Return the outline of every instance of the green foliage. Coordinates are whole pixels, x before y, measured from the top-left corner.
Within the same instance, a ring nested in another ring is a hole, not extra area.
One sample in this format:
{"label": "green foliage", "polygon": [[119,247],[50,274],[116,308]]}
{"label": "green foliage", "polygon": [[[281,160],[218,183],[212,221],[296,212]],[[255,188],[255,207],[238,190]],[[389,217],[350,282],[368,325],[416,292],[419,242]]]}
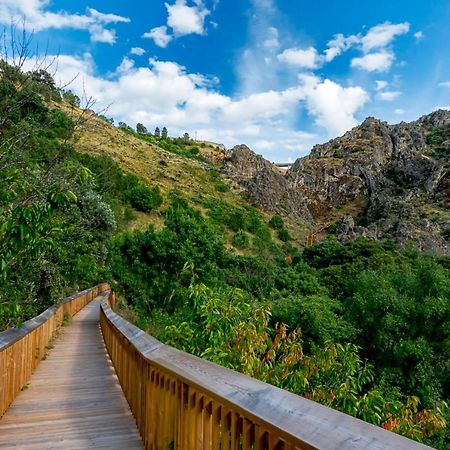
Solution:
{"label": "green foliage", "polygon": [[286,228],[282,228],[277,231],[277,235],[280,240],[284,242],[287,242],[291,240],[292,239],[287,229]]}
{"label": "green foliage", "polygon": [[281,216],[277,215],[275,215],[270,219],[269,224],[269,226],[273,228],[273,229],[280,230],[284,228],[284,222]]}
{"label": "green foliage", "polygon": [[250,242],[247,233],[241,230],[240,230],[233,236],[232,243],[235,247],[242,249],[246,248],[248,247]]}
{"label": "green foliage", "polygon": [[147,134],[147,128],[141,123],[137,123],[136,128],[136,132],[139,134]]}
{"label": "green foliage", "polygon": [[63,99],[72,106],[76,107],[80,107],[81,103],[81,99],[70,90],[66,90],[68,91],[64,91],[63,95]]}
{"label": "green foliage", "polygon": [[159,187],[157,186],[149,188],[141,184],[135,186],[129,190],[126,196],[131,205],[139,211],[148,212],[159,207],[163,202],[163,198],[160,191]]}
{"label": "green foliage", "polygon": [[450,153],[450,125],[444,125],[444,126],[433,128],[431,132],[426,135],[425,139],[427,144],[432,148],[434,156],[438,158],[447,157]]}
{"label": "green foliage", "polygon": [[78,154],[69,143],[74,129],[73,121],[59,109],[47,107],[46,100],[57,100],[59,94],[50,76],[42,71],[29,74],[24,74],[5,63],[0,64],[0,121],[2,129],[0,143],[0,329],[18,325],[24,320],[36,315],[67,294],[102,281],[107,277],[107,242],[118,228],[117,217],[110,204],[124,202],[122,191],[139,182],[135,176],[127,176],[108,158],[95,158]]}

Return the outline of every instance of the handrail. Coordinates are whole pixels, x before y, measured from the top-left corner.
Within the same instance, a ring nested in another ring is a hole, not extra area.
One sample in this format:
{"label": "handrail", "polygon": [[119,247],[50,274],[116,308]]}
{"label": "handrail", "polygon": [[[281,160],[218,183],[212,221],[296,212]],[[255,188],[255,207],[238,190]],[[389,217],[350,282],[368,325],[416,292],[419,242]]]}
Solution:
{"label": "handrail", "polygon": [[100,321],[103,337],[123,390],[137,423],[146,449],[219,450],[282,450],[318,449],[415,450],[431,448],[286,391],[165,345],[128,322],[113,311],[110,306],[115,300],[114,293],[107,291],[102,294]]}
{"label": "handrail", "polygon": [[67,313],[72,317],[77,313],[88,303],[100,293],[109,288],[108,284],[104,283],[66,298],[60,303],[49,308],[39,315],[27,321],[19,328],[13,328],[0,333],[0,416],[1,418],[16,396],[27,383],[31,375],[45,354],[46,350],[54,334],[61,326]]}

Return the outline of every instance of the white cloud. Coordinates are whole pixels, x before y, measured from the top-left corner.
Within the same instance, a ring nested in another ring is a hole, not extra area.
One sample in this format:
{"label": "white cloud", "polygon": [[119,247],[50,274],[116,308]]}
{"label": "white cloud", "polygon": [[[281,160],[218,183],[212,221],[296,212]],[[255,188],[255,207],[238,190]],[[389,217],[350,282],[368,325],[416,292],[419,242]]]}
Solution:
{"label": "white cloud", "polygon": [[[193,135],[197,132],[199,138],[222,142],[229,147],[244,142],[255,150],[274,160],[285,160],[288,155],[296,156],[306,153],[319,138],[316,134],[298,130],[298,125],[295,121],[296,113],[303,108],[315,119],[317,125],[324,128],[323,135],[330,137],[343,132],[356,124],[355,114],[369,97],[361,87],[344,87],[332,81],[304,75],[293,87],[280,90],[268,90],[236,98],[217,93],[214,88],[214,81],[200,74],[188,72],[185,68],[174,62],[149,59],[149,66],[139,67],[130,59],[125,57],[118,68],[106,77],[97,75],[95,65],[90,55],[85,55],[82,59],[64,55],[58,61],[57,83],[64,83],[79,75],[70,87],[77,95],[83,95],[84,90],[95,95],[97,102],[95,107],[99,110],[109,106],[107,114],[119,121],[124,121],[134,126],[139,121],[151,129],[157,126],[168,126],[171,135],[181,135],[186,131]],[[262,141],[272,143],[271,148]]]}
{"label": "white cloud", "polygon": [[[211,13],[204,5],[202,0],[193,0],[194,5],[189,6],[186,0],[176,0],[174,4],[165,3],[168,15],[167,20],[167,24],[152,29],[148,32],[144,33],[142,37],[152,39],[157,46],[164,48],[171,42],[173,38],[193,34],[205,35],[205,18]],[[210,23],[215,28],[219,25],[215,22]],[[213,9],[216,7],[218,2],[214,2]]]}
{"label": "white cloud", "polygon": [[301,75],[300,78],[305,96],[309,112],[316,117],[316,122],[320,125],[326,128],[331,136],[339,135],[353,127],[357,124],[354,114],[364,105],[369,98],[368,94],[360,87],[343,87],[337,83],[328,79],[322,80],[315,76],[309,75]]}
{"label": "white cloud", "polygon": [[130,19],[119,15],[102,13],[92,8],[88,8],[85,14],[71,14],[65,11],[51,12],[47,10],[49,4],[49,0],[0,0],[0,23],[6,24],[10,24],[11,21],[20,23],[25,17],[25,25],[28,30],[32,30],[37,32],[48,29],[58,29],[69,28],[83,30],[87,30],[90,34],[92,41],[113,44],[116,40],[116,34],[115,30],[106,28],[107,25],[121,23],[129,23]]}
{"label": "white cloud", "polygon": [[382,90],[388,86],[388,82],[387,82],[383,80],[376,80],[375,83],[375,90],[380,91],[378,90]]}
{"label": "white cloud", "polygon": [[378,95],[381,100],[386,101],[392,101],[399,97],[402,93],[398,91],[386,91],[384,92],[380,92]]}
{"label": "white cloud", "polygon": [[168,34],[168,30],[166,26],[164,25],[162,26],[153,28],[148,32],[144,33],[142,36],[143,38],[152,39],[156,45],[162,48],[168,47],[167,46],[172,39],[172,36]]}
{"label": "white cloud", "polygon": [[399,108],[400,109],[395,109],[394,112],[396,115],[404,115],[406,112],[406,110]]}
{"label": "white cloud", "polygon": [[347,37],[340,33],[334,36],[332,40],[327,43],[327,48],[324,53],[324,59],[327,63],[331,61],[338,56],[360,42],[360,37],[355,35],[351,35]]}
{"label": "white cloud", "polygon": [[450,81],[443,81],[445,82],[440,82],[438,85],[438,86],[443,87],[450,88]]}
{"label": "white cloud", "polygon": [[[387,50],[397,36],[407,33],[411,26],[406,22],[397,24],[393,24],[389,22],[377,25],[369,29],[365,35],[359,34],[346,36],[341,33],[334,35],[333,39],[327,43],[327,48],[321,57],[324,62],[329,62],[333,60],[338,56],[350,49],[356,47],[360,49],[364,55],[360,58],[356,58],[355,64],[360,67],[364,68],[375,64],[375,57],[368,55],[393,54],[391,50]],[[423,37],[421,33],[416,39]],[[369,56],[368,59],[365,55]]]}
{"label": "white cloud", "polygon": [[141,56],[145,54],[146,52],[146,50],[140,47],[133,47],[132,49],[131,47],[130,53],[133,55]]}
{"label": "white cloud", "polygon": [[117,67],[116,72],[116,73],[123,74],[129,72],[134,66],[134,61],[127,57],[124,57],[120,65]]}
{"label": "white cloud", "polygon": [[195,5],[193,6],[188,6],[186,0],[176,0],[175,4],[165,4],[168,14],[167,25],[173,29],[175,35],[182,36],[192,34],[204,34],[204,23],[205,17],[211,12],[205,8],[201,0],[194,1]]}
{"label": "white cloud", "polygon": [[320,62],[320,59],[316,49],[314,47],[310,47],[305,49],[294,48],[290,48],[285,50],[277,56],[279,61],[298,67],[306,68],[311,69],[317,68]]}
{"label": "white cloud", "polygon": [[420,41],[420,40],[424,39],[425,36],[423,32],[421,31],[417,31],[419,32],[415,32],[413,35],[416,40],[416,41]]}
{"label": "white cloud", "polygon": [[382,72],[387,71],[391,67],[395,57],[393,53],[388,51],[382,51],[375,53],[370,53],[361,57],[356,57],[351,60],[351,67],[355,67],[371,72]]}
{"label": "white cloud", "polygon": [[394,39],[397,36],[405,34],[409,31],[410,27],[409,23],[407,22],[397,24],[393,24],[389,22],[385,22],[385,23],[377,25],[371,28],[368,32],[361,40],[362,48],[365,53],[388,46]]}

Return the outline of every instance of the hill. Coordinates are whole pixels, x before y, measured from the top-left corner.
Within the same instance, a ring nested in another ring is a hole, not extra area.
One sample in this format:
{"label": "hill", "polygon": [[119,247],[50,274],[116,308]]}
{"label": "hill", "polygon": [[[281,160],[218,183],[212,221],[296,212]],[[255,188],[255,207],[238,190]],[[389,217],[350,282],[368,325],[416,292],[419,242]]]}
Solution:
{"label": "hill", "polygon": [[269,210],[285,215],[305,218],[319,227],[325,223],[342,243],[362,235],[376,239],[391,239],[402,246],[410,242],[422,249],[449,255],[450,251],[450,111],[439,110],[411,123],[391,125],[370,117],[343,136],[322,145],[316,145],[308,156],[298,159],[284,176],[272,165],[243,146],[235,147],[226,158],[225,172],[236,179],[245,188],[256,203]]}

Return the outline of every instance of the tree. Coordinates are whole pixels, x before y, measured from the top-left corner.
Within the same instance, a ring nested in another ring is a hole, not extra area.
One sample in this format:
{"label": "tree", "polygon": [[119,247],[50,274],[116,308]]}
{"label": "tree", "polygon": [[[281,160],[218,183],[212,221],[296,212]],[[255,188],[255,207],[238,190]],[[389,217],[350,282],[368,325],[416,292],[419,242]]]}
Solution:
{"label": "tree", "polygon": [[142,123],[138,123],[136,126],[136,130],[138,134],[147,134],[147,129]]}
{"label": "tree", "polygon": [[184,133],[183,140],[184,138],[185,143],[189,143],[190,141],[190,137],[188,133],[186,133],[188,132]]}
{"label": "tree", "polygon": [[159,127],[156,127],[155,130],[154,134],[156,138],[157,136],[158,138],[161,137],[161,133]]}
{"label": "tree", "polygon": [[72,106],[76,107],[80,107],[81,102],[79,97],[76,95],[70,90],[63,92],[63,99]]}
{"label": "tree", "polygon": [[168,135],[168,131],[166,127],[163,127],[161,134],[161,136],[163,139],[167,139]]}

